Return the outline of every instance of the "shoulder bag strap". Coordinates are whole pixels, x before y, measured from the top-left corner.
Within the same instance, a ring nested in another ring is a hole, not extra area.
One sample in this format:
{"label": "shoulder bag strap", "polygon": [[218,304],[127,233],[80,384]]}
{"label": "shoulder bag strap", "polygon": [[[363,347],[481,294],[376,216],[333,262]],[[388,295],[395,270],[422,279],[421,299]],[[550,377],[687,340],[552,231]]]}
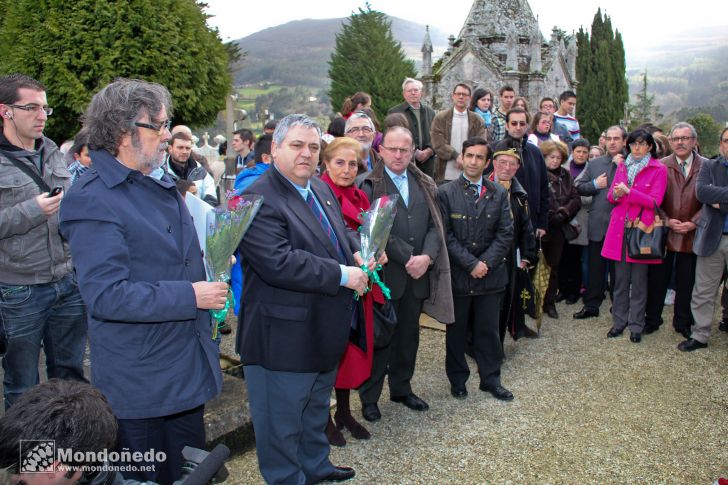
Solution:
{"label": "shoulder bag strap", "polygon": [[50,188],[44,180],[40,176],[24,163],[20,160],[6,151],[0,149],[0,154],[6,157],[20,170],[29,177],[38,185],[42,192],[50,192]]}

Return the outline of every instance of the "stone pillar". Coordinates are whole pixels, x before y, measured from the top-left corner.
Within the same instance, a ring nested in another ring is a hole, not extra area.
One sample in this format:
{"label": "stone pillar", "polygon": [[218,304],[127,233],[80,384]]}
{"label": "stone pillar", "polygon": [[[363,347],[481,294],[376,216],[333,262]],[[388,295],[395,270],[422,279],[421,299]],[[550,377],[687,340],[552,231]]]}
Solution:
{"label": "stone pillar", "polygon": [[[222,195],[234,188],[234,184],[237,173],[236,160],[237,153],[233,150],[232,146],[233,132],[235,129],[235,103],[237,99],[237,95],[228,95],[226,98],[226,136],[228,141],[227,146],[227,150],[225,156],[225,171],[219,186]],[[225,197],[219,197],[218,200],[222,201]]]}
{"label": "stone pillar", "polygon": [[541,72],[543,68],[541,52],[541,37],[539,31],[534,31],[534,32],[531,38],[531,53],[530,72]]}
{"label": "stone pillar", "polygon": [[517,44],[517,40],[515,34],[511,31],[509,31],[506,38],[506,63],[505,67],[506,71],[518,71],[518,61]]}
{"label": "stone pillar", "polygon": [[429,32],[429,26],[426,26],[426,32],[425,36],[421,50],[422,54],[422,77],[427,76],[432,74],[432,56],[433,48],[430,37]]}

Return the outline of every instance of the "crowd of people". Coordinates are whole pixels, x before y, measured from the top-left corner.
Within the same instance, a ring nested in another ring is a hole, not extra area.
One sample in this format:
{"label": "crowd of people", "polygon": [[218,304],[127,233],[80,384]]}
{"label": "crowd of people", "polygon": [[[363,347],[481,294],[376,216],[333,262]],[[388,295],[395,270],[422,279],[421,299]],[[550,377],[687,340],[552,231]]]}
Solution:
{"label": "crowd of people", "polygon": [[[674,291],[673,328],[686,339],[677,346],[684,353],[708,346],[714,305],[728,262],[728,128],[721,133],[719,157],[708,159],[699,154],[695,127],[679,121],[665,135],[653,124],[627,132],[622,126],[608,126],[595,146],[583,138],[575,114],[577,95],[572,91],[541,99],[535,113],[510,85],[494,92],[459,82],[452,91],[452,106],[437,112],[424,102],[422,82],[408,77],[402,84],[403,103],[392,107],[381,126],[371,107],[371,96],[360,91],[349,98],[325,132],[307,115],[293,114],[269,125],[260,137],[242,128],[230,140],[236,155],[235,193],[263,195],[263,203],[237,251],[231,286],[239,298],[236,348],[244,366],[260,470],[266,483],[318,483],[351,479],[356,471],[329,461],[330,445],[345,446],[344,429],[355,439],[371,439],[373,434],[351,414],[351,391],[359,393],[362,418],[370,423],[383,418],[379,405],[386,379],[390,400],[420,413],[430,406],[413,388],[422,312],[446,324],[444,371],[454,399],[466,399],[471,372],[466,355],[474,357],[479,389],[504,402],[515,399],[501,376],[506,332],[514,339],[539,336],[526,322],[536,311],[558,320],[556,302],[584,303],[573,319],[597,317],[609,295],[613,325],[605,337],[618,338],[628,327],[633,344],[660,328],[666,297]],[[200,246],[184,196],[190,192],[214,206],[223,201],[206,160],[194,153],[189,128],[172,126],[173,100],[163,85],[119,78],[96,93],[81,120],[82,127],[66,159],[43,131],[51,111],[43,84],[22,74],[0,77],[0,259],[0,347],[4,372],[3,393],[6,410],[37,383],[40,348],[45,351],[48,377],[84,381],[83,354],[89,340],[92,382],[116,417],[116,448],[134,451],[163,450],[167,460],[149,462],[153,471],[132,471],[129,477],[166,484],[178,479],[184,446],[205,447],[204,405],[221,391],[222,379],[209,311],[225,307],[229,285],[207,281]],[[382,255],[365,261],[360,254],[359,217],[377,198],[397,196],[393,225]],[[541,251],[551,273],[539,309],[524,307],[520,294],[530,285]],[[656,256],[632,249],[626,226],[648,233],[667,227],[666,242]],[[18,463],[0,463],[19,477]],[[384,288],[371,283],[379,268]],[[331,392],[336,396],[336,411],[330,416]]]}

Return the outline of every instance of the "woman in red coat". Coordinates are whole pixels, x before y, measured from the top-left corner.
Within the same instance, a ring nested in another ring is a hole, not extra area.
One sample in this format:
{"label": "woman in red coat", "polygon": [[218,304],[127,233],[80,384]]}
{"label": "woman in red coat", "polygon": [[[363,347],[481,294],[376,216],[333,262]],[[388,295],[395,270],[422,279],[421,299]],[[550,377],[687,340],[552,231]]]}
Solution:
{"label": "woman in red coat", "polygon": [[[384,304],[384,298],[379,287],[375,285],[372,290],[363,297],[365,319],[366,351],[349,341],[339,366],[335,387],[337,406],[332,422],[331,418],[327,427],[327,434],[330,444],[342,447],[346,442],[341,432],[343,428],[347,428],[355,439],[369,439],[371,434],[352,417],[349,404],[350,390],[357,388],[370,376],[373,356],[373,302]],[[344,219],[349,228],[356,230],[360,224],[358,217],[361,212],[369,209],[370,203],[365,193],[354,186],[355,180],[362,157],[360,143],[352,138],[342,137],[332,141],[323,152],[325,171],[321,178],[331,187],[341,205]]]}

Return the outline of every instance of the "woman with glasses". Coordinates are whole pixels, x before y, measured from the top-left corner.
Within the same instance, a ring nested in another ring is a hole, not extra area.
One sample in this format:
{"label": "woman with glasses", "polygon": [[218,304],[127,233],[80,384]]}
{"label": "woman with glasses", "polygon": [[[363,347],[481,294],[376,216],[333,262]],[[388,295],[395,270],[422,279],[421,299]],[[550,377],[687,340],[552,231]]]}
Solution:
{"label": "woman with glasses", "polygon": [[553,124],[552,116],[547,113],[541,112],[537,112],[534,116],[531,125],[531,132],[528,136],[528,142],[529,142],[537,146],[546,141],[552,141],[557,142],[561,140],[558,135],[551,133],[551,131]]}
{"label": "woman with glasses", "polygon": [[567,232],[565,228],[576,215],[581,207],[581,199],[575,187],[569,171],[562,167],[568,156],[568,146],[560,141],[545,141],[540,147],[546,164],[548,183],[550,194],[548,214],[548,229],[542,239],[544,256],[551,269],[548,286],[544,296],[543,311],[551,318],[555,319],[559,317],[555,305],[559,279],[558,270],[563,252],[567,241],[566,236]]}
{"label": "woman with glasses", "polygon": [[666,190],[667,180],[667,169],[656,157],[656,146],[653,136],[645,130],[637,129],[628,136],[626,142],[628,153],[626,160],[618,166],[607,196],[613,207],[602,250],[602,256],[615,262],[615,277],[612,308],[613,324],[607,335],[610,338],[619,337],[628,326],[631,332],[630,341],[634,343],[640,343],[645,323],[645,311],[646,307],[648,264],[659,264],[662,260],[636,260],[629,257],[626,252],[625,233],[625,221],[633,221],[639,217],[641,222],[647,227],[654,223],[655,207],[661,205]]}

